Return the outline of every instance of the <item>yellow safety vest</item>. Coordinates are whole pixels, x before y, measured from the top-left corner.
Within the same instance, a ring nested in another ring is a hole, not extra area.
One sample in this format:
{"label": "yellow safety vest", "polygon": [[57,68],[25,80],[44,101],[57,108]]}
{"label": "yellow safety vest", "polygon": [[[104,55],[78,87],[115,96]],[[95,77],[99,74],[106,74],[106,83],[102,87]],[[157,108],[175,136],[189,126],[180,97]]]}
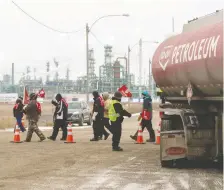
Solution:
{"label": "yellow safety vest", "polygon": [[109,108],[109,117],[110,121],[115,122],[120,115],[117,113],[116,112],[114,108],[114,104],[117,103],[121,104],[120,103],[120,102],[116,100],[112,100],[110,105]]}

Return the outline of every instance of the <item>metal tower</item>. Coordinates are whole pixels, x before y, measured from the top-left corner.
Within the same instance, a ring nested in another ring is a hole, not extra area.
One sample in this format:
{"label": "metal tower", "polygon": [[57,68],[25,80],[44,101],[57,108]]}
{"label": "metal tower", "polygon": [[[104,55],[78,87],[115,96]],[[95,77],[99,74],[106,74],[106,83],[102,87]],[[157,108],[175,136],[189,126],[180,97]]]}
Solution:
{"label": "metal tower", "polygon": [[[46,69],[47,73],[50,71],[50,63],[48,61],[46,64]],[[47,74],[46,83],[47,82],[49,82],[49,74]]]}
{"label": "metal tower", "polygon": [[[58,81],[59,77],[59,75],[58,70],[57,70],[55,74],[55,81]],[[54,62],[57,69],[58,69],[59,64],[59,61],[58,63],[54,57]]]}
{"label": "metal tower", "polygon": [[142,83],[142,39],[140,39],[139,42],[139,84],[141,87]]}
{"label": "metal tower", "polygon": [[31,67],[27,66],[26,71],[27,77],[26,75],[26,80],[30,80],[30,74],[29,76],[30,72],[30,68]]}
{"label": "metal tower", "polygon": [[66,80],[69,80],[70,76],[69,77],[70,72],[69,68],[67,68],[66,73]]}

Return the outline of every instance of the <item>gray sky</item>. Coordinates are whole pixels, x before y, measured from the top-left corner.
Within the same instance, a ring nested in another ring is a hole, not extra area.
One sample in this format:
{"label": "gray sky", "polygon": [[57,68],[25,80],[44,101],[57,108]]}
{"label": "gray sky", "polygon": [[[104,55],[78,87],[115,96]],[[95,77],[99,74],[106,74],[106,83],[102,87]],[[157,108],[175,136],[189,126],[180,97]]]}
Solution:
{"label": "gray sky", "polygon": [[[53,69],[53,57],[56,57],[62,67],[60,70],[60,76],[65,78],[65,71],[68,64],[71,70],[71,79],[75,79],[79,75],[86,72],[85,24],[87,21],[90,25],[99,17],[110,14],[119,14],[128,13],[131,17],[113,17],[100,20],[91,30],[103,44],[109,44],[113,46],[114,60],[118,56],[124,55],[127,51],[128,44],[133,45],[142,37],[143,41],[146,40],[163,41],[164,37],[172,32],[172,15],[175,19],[175,32],[180,34],[183,24],[196,17],[202,16],[223,8],[223,0],[69,0],[13,0],[17,4],[36,19],[56,29],[64,31],[72,31],[82,29],[79,33],[67,35],[51,31],[33,21],[22,12],[9,0],[0,0],[0,23],[1,27],[0,38],[0,79],[2,79],[1,74],[11,73],[11,63],[15,62],[16,82],[29,64],[32,68],[36,67],[38,72],[46,69],[46,63],[49,59]],[[97,73],[99,65],[102,65],[104,61],[104,49],[102,44],[100,43],[90,34],[89,42],[90,48],[94,48],[96,61]],[[153,54],[157,45],[148,43],[143,43],[143,69],[148,71],[148,60]],[[131,51],[131,72],[138,76],[138,45]]]}

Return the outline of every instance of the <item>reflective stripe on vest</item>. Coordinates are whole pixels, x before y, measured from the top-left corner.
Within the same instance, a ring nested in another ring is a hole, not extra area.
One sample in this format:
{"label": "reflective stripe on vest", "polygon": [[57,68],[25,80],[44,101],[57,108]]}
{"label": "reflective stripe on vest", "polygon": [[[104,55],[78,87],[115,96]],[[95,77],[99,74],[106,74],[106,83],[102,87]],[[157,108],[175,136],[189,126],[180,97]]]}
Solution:
{"label": "reflective stripe on vest", "polygon": [[120,115],[119,114],[115,112],[114,105],[115,103],[119,103],[120,105],[120,102],[116,100],[112,100],[110,105],[109,108],[109,117],[110,121],[112,121],[113,122],[117,120],[117,119]]}

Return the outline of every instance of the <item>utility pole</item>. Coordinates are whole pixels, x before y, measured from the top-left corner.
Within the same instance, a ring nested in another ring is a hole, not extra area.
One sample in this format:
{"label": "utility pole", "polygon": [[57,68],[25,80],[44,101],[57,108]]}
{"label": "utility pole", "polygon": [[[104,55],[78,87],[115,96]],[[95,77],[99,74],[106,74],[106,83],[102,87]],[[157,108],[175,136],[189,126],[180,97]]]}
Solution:
{"label": "utility pole", "polygon": [[128,59],[127,66],[127,71],[128,75],[127,80],[128,78],[127,84],[128,82],[127,86],[128,84],[128,89],[130,90],[131,83],[130,78],[130,53],[131,49],[130,51],[130,46],[128,46],[128,57],[127,61]]}
{"label": "utility pole", "polygon": [[174,28],[175,28],[174,24],[175,26],[174,21],[174,17],[172,17],[172,31],[174,34],[175,30]]}
{"label": "utility pole", "polygon": [[87,77],[86,84],[87,82],[86,92],[86,98],[88,104],[89,101],[89,44],[88,40],[89,34],[89,27],[87,22],[86,27],[86,61],[87,73]]}
{"label": "utility pole", "polygon": [[14,85],[14,63],[12,63],[12,85]]}
{"label": "utility pole", "polygon": [[151,60],[149,57],[149,82],[148,86],[149,84],[149,90],[152,97],[152,87],[151,83],[152,85],[152,80],[151,67]]}
{"label": "utility pole", "polygon": [[141,81],[143,80],[141,80],[142,74],[142,39],[140,39],[139,42],[139,85],[141,86],[142,85]]}
{"label": "utility pole", "polygon": [[34,76],[34,80],[36,80],[36,68],[33,69]]}
{"label": "utility pole", "polygon": [[49,75],[50,67],[50,63],[48,61],[46,64],[47,69],[46,67],[47,74],[46,81],[48,84],[49,80]]}

